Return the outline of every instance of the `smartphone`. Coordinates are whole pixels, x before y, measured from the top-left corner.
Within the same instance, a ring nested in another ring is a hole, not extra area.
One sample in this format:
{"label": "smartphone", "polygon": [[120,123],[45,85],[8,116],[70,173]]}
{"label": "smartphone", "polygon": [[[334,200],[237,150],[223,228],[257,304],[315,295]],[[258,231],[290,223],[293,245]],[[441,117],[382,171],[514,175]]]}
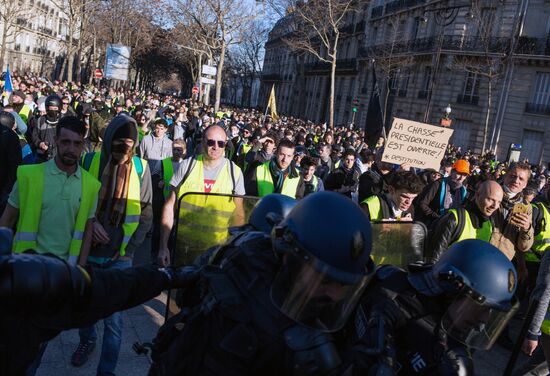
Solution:
{"label": "smartphone", "polygon": [[513,207],[512,212],[513,214],[518,213],[523,213],[527,214],[528,212],[529,206],[528,204],[516,203]]}

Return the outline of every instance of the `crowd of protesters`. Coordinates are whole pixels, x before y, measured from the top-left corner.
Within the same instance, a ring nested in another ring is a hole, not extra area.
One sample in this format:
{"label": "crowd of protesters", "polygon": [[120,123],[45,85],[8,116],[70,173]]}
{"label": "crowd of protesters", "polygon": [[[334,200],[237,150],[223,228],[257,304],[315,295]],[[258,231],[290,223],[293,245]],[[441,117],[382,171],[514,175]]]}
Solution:
{"label": "crowd of protesters", "polygon": [[[138,248],[147,233],[152,239],[151,260],[163,264],[169,263],[164,252],[167,236],[162,229],[164,206],[170,199],[170,191],[178,191],[190,174],[192,158],[204,154],[207,165],[209,153],[218,152],[230,162],[230,176],[235,174],[232,193],[261,196],[274,192],[300,199],[315,192],[326,190],[338,192],[359,204],[372,221],[415,221],[424,223],[428,230],[428,258],[434,260],[453,243],[465,239],[476,238],[491,242],[515,263],[525,296],[532,291],[543,307],[537,311],[524,346],[525,353],[533,354],[542,325],[544,351],[550,355],[550,332],[545,334],[543,320],[550,297],[550,282],[546,281],[545,244],[550,243],[550,234],[546,228],[550,200],[547,183],[550,171],[540,165],[532,165],[527,161],[512,163],[497,160],[493,153],[482,154],[449,145],[439,169],[418,170],[406,164],[399,166],[383,162],[384,137],[369,145],[365,141],[365,131],[350,125],[330,129],[325,125],[284,116],[273,118],[253,109],[238,109],[223,107],[218,111],[193,100],[135,90],[107,88],[48,80],[28,75],[12,77],[13,92],[4,98],[0,115],[0,214],[7,207],[0,224],[15,226],[15,217],[9,221],[9,208],[15,206],[23,188],[18,181],[17,166],[48,162],[64,151],[59,145],[60,127],[72,127],[64,125],[64,118],[77,119],[84,125],[82,155],[90,154],[87,171],[93,171],[93,152],[111,153],[114,160],[118,151],[132,160],[134,153],[139,157],[131,171],[119,168],[113,172],[104,168],[105,163],[98,158],[103,174],[96,171],[96,178],[101,181],[108,172],[112,181],[130,179],[135,168],[142,189],[136,193],[141,206],[136,212],[140,222],[130,241],[120,246],[122,267],[131,264],[132,249]],[[121,318],[106,321],[106,325],[114,334],[105,339],[103,352],[114,352],[101,359],[106,374],[114,371],[120,346]],[[127,198],[132,194],[127,183],[119,193],[116,186],[99,190],[99,199],[91,205],[87,218],[121,216],[120,207],[105,207],[103,195],[112,194]],[[73,365],[79,366],[85,363],[97,337],[92,327],[81,329],[81,344],[73,356]],[[109,226],[92,229],[94,241],[123,236]],[[211,192],[218,175],[211,179],[204,173],[204,192]],[[122,116],[131,117],[137,126],[129,128],[116,119]],[[96,262],[109,254],[108,250],[91,254]],[[45,199],[43,205],[63,205],[63,188],[60,202]],[[509,347],[509,338],[504,334],[502,344]],[[139,160],[147,161],[141,172]],[[46,244],[56,244],[55,239],[47,239]],[[86,257],[77,261],[86,264]],[[38,253],[47,253],[39,247]]]}

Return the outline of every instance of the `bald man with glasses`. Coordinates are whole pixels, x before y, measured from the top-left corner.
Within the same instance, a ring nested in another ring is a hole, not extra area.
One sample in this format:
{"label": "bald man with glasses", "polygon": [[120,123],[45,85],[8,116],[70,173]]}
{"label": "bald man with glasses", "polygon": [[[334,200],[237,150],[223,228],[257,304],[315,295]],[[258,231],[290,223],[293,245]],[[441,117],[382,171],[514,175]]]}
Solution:
{"label": "bald man with glasses", "polygon": [[[227,136],[223,128],[217,125],[212,125],[205,130],[201,145],[201,153],[193,157],[186,158],[175,172],[170,182],[170,193],[163,207],[158,261],[160,265],[165,266],[171,263],[168,241],[174,222],[174,208],[182,196],[179,213],[179,225],[177,231],[177,239],[188,244],[193,244],[196,248],[196,256],[201,252],[214,245],[222,243],[227,236],[226,227],[244,224],[245,220],[242,199],[213,196],[207,197],[189,194],[191,192],[229,194],[240,196],[245,195],[244,181],[241,169],[234,163],[225,157],[225,148],[227,144]],[[174,260],[180,265],[183,260]],[[189,261],[189,255],[184,263]]]}

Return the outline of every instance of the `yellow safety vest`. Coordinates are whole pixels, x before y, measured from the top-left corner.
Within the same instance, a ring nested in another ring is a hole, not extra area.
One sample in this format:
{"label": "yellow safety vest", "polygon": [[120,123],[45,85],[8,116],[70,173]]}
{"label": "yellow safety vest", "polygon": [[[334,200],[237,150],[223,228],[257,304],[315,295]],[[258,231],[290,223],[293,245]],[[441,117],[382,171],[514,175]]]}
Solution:
{"label": "yellow safety vest", "polygon": [[[549,213],[544,204],[541,203],[540,205],[533,204],[533,206],[537,206],[539,210],[542,208],[544,219],[544,227],[539,234],[535,236],[533,245],[531,249],[535,252],[540,254],[545,251],[550,247],[550,217]],[[531,262],[541,262],[540,258],[535,254],[531,252],[527,252],[525,255],[525,260]]]}
{"label": "yellow safety vest", "polygon": [[[256,175],[258,191],[258,196],[263,197],[274,192],[274,185],[269,166],[269,160],[256,168]],[[291,197],[296,199],[296,192],[300,179],[298,173],[296,178],[291,178],[287,176],[284,180],[282,189],[280,193]]]}
{"label": "yellow safety vest", "polygon": [[[488,242],[490,241],[492,233],[492,225],[490,221],[485,221],[480,229],[476,229],[471,222],[471,218],[467,210],[464,209],[464,227],[461,232],[457,240],[449,245],[468,239],[475,239],[482,240]],[[455,218],[457,225],[460,225],[458,217],[457,209],[452,209],[448,212],[452,213]]]}
{"label": "yellow safety vest", "polygon": [[369,210],[370,218],[371,221],[379,221],[383,219],[380,200],[378,196],[370,196],[361,203],[363,203],[367,205]]}
{"label": "yellow safety vest", "polygon": [[[20,166],[17,170],[17,178],[20,201],[18,224],[13,249],[14,253],[21,253],[28,249],[37,249],[37,234],[40,220],[44,190],[45,163],[41,164]],[[82,186],[80,206],[77,215],[72,238],[69,249],[69,262],[76,262],[81,250],[82,241],[89,212],[94,204],[101,185],[93,176],[84,170],[82,170]],[[41,195],[36,193],[41,191]]]}
{"label": "yellow safety vest", "polygon": [[22,120],[26,123],[28,122],[28,119],[31,112],[31,108],[27,105],[23,105],[23,106],[19,112],[20,113],[18,113]]}
{"label": "yellow safety vest", "polygon": [[167,199],[170,193],[170,181],[173,175],[173,170],[172,159],[169,157],[162,160],[163,178],[164,183],[163,190],[163,194],[165,198],[166,199]]}
{"label": "yellow safety vest", "polygon": [[[184,196],[185,193],[204,193],[204,179],[203,156],[199,154],[195,160],[190,162],[195,164],[178,191],[178,198],[181,198],[178,218],[177,238],[175,264],[178,265],[191,263],[196,257],[211,247],[222,243],[226,240],[236,206],[232,197],[188,194]],[[234,180],[238,182],[241,172],[239,168],[227,159],[226,164],[220,172],[210,192],[222,194],[232,194],[234,190],[234,184],[231,174],[231,168],[233,168]]]}
{"label": "yellow safety vest", "polygon": [[[120,256],[124,256],[128,243],[138,226],[141,214],[141,178],[136,169],[134,159],[139,157],[133,157],[132,163],[132,168],[130,174],[130,179],[127,198],[125,217],[122,227],[124,236],[119,252]],[[101,156],[101,152],[94,152],[89,171],[91,175],[99,179],[99,171]],[[147,164],[147,162],[143,159],[139,158],[144,171]]]}

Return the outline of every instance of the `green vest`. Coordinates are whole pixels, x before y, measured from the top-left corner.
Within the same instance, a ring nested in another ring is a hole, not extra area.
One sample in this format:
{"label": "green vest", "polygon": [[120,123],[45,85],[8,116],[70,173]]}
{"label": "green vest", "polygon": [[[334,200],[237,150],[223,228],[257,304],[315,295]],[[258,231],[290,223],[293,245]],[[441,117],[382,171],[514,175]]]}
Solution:
{"label": "green vest", "polygon": [[[44,163],[41,164],[20,166],[17,170],[17,179],[20,198],[20,202],[18,223],[14,241],[13,250],[16,253],[21,253],[28,249],[36,249],[37,245],[36,242],[41,212],[44,187],[44,174],[45,168]],[[101,185],[92,175],[83,170],[82,173],[82,190],[80,206],[76,219],[72,238],[69,249],[69,262],[76,263],[79,256],[88,215],[95,202],[97,196]]]}
{"label": "green vest", "polygon": [[167,199],[170,193],[170,181],[173,175],[173,166],[171,157],[169,157],[162,160],[163,180],[164,181],[163,192],[165,199]]}
{"label": "green vest", "polygon": [[[147,163],[146,161],[134,155],[132,162],[132,168],[130,174],[130,180],[128,190],[125,217],[122,227],[124,236],[119,252],[121,257],[125,255],[125,251],[129,241],[136,230],[138,226],[141,215],[141,183],[142,173]],[[100,180],[99,171],[101,156],[101,152],[88,153],[92,155],[91,164],[87,167],[85,161],[89,158],[86,154],[82,160],[84,161],[83,166],[86,169],[95,177]],[[141,171],[137,172],[136,162],[141,161]]]}
{"label": "green vest", "polygon": [[[461,232],[456,241],[450,244],[449,245],[468,239],[476,239],[485,241],[489,243],[491,238],[492,232],[492,225],[490,221],[485,221],[479,229],[475,229],[471,221],[471,218],[467,210],[463,209],[464,217],[464,226]],[[453,214],[457,223],[457,226],[460,226],[459,219],[459,215],[456,209],[452,209],[448,211]]]}
{"label": "green vest", "polygon": [[[540,255],[550,247],[550,215],[545,205],[541,203],[540,205],[534,203],[533,206],[537,206],[537,208],[543,212],[543,222],[544,226],[540,232],[540,233],[535,236],[533,245],[531,250]],[[540,262],[540,257],[532,252],[527,252],[525,255],[525,260],[531,262]]]}
{"label": "green vest", "polygon": [[[269,167],[269,160],[256,168],[256,173],[258,192],[258,197],[263,197],[274,192],[274,185]],[[299,175],[295,178],[285,177],[282,189],[280,193],[286,195],[290,197],[295,198],[298,185],[300,180]]]}

